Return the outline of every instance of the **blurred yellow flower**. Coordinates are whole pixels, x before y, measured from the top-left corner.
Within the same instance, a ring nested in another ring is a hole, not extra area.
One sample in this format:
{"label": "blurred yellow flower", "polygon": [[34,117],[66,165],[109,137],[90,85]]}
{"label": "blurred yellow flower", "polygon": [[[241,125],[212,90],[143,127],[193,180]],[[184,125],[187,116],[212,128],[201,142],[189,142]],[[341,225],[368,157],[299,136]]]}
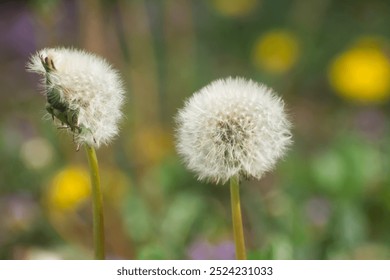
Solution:
{"label": "blurred yellow flower", "polygon": [[236,17],[238,17],[246,15],[253,11],[254,8],[258,5],[260,1],[258,0],[213,0],[212,3],[213,7],[221,14],[225,16]]}
{"label": "blurred yellow flower", "polygon": [[56,174],[53,179],[50,185],[47,196],[49,205],[52,210],[65,211],[70,211],[74,210],[83,202],[89,197],[91,191],[90,188],[90,183],[89,174],[87,170],[83,168],[74,166],[69,166]]}
{"label": "blurred yellow flower", "polygon": [[124,173],[118,169],[113,168],[105,166],[101,166],[101,181],[103,194],[105,199],[104,202],[108,208],[110,204],[114,208],[120,208],[123,200],[126,196],[131,187],[131,182],[129,177]]}
{"label": "blurred yellow flower", "polygon": [[[91,225],[92,221],[91,204],[91,193],[88,167],[69,165],[55,174],[49,184],[45,194],[43,202],[45,206],[46,214],[51,225],[64,240],[74,248],[84,248],[82,253],[79,253],[79,258],[91,258],[84,252],[89,252],[91,244]],[[104,200],[104,210],[106,218],[106,226],[113,230],[107,233],[106,240],[114,241],[109,244],[117,247],[122,246],[120,250],[124,251],[129,250],[127,245],[124,242],[125,238],[120,217],[122,212],[123,203],[126,198],[131,186],[130,178],[120,170],[110,166],[101,165],[101,182]]]}
{"label": "blurred yellow flower", "polygon": [[335,89],[338,94],[348,99],[363,103],[377,103],[386,100],[390,94],[390,63],[389,59],[383,52],[379,43],[365,39],[360,41],[350,49],[339,55],[332,61],[328,70],[328,75],[331,86]]}
{"label": "blurred yellow flower", "polygon": [[253,59],[255,66],[270,73],[279,74],[286,72],[295,64],[299,56],[299,44],[298,40],[294,34],[286,30],[274,30],[268,32],[261,36],[259,38],[256,42],[253,49]]}
{"label": "blurred yellow flower", "polygon": [[135,157],[139,164],[144,165],[153,165],[158,163],[171,153],[173,149],[172,140],[172,135],[166,130],[159,126],[155,126],[151,125],[139,129],[135,135],[134,142],[128,147],[132,152],[135,147]]}

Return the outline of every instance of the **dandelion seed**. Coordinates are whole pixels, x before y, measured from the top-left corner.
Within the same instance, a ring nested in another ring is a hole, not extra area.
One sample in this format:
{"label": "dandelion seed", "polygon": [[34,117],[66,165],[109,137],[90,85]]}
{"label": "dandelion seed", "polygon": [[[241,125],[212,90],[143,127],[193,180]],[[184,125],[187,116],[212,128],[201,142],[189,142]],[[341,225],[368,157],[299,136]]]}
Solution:
{"label": "dandelion seed", "polygon": [[189,169],[195,171],[200,179],[224,183],[234,176],[260,179],[265,172],[270,171],[284,154],[291,143],[290,124],[284,111],[284,103],[269,87],[241,78],[228,78],[215,81],[194,94],[179,112],[176,119],[177,125],[177,149],[184,159]]}
{"label": "dandelion seed", "polygon": [[80,50],[63,48],[42,49],[32,56],[27,65],[27,71],[38,73],[43,76],[42,83],[47,100],[46,109],[56,121],[67,127],[73,133],[75,142],[79,145],[86,143],[91,146],[98,147],[102,144],[107,144],[118,134],[118,123],[122,115],[120,110],[124,100],[124,91],[122,83],[118,74],[105,60],[95,55]]}

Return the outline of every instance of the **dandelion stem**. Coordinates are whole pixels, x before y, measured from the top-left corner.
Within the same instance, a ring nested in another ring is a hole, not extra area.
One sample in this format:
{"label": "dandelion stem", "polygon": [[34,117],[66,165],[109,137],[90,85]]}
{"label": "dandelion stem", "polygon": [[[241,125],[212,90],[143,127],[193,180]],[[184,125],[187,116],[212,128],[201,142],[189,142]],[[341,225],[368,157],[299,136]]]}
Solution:
{"label": "dandelion stem", "polygon": [[246,258],[245,240],[244,239],[242,219],[241,212],[240,200],[239,189],[239,175],[236,175],[232,177],[231,176],[230,181],[231,203],[233,228],[235,244],[236,252],[236,259],[241,260],[245,260]]}
{"label": "dandelion stem", "polygon": [[104,226],[103,203],[103,198],[101,190],[99,172],[98,163],[95,150],[91,145],[85,144],[90,170],[92,190],[93,216],[93,235],[95,254],[95,259],[100,260],[105,259],[104,238]]}

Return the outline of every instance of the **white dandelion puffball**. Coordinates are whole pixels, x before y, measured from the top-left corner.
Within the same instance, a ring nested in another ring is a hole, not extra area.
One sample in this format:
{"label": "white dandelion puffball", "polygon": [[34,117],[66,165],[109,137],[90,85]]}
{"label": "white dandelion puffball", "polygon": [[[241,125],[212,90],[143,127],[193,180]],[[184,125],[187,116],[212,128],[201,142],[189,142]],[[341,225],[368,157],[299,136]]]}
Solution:
{"label": "white dandelion puffball", "polygon": [[73,132],[75,141],[78,145],[85,144],[98,147],[102,144],[108,144],[118,133],[118,123],[122,115],[121,109],[124,99],[124,88],[118,72],[111,67],[104,59],[92,54],[81,50],[62,48],[48,48],[39,51],[32,56],[27,64],[27,70],[31,72],[37,73],[43,76],[42,83],[47,100],[46,109],[56,121],[67,127],[69,131]]}
{"label": "white dandelion puffball", "polygon": [[214,81],[197,92],[187,101],[183,109],[179,111],[176,119],[177,127],[176,144],[178,152],[184,159],[189,169],[197,173],[198,179],[224,183],[233,176],[238,175],[245,178],[253,178],[260,179],[264,173],[271,170],[275,165],[278,159],[282,157],[291,143],[290,124],[284,111],[284,103],[269,87],[241,78],[228,78]]}

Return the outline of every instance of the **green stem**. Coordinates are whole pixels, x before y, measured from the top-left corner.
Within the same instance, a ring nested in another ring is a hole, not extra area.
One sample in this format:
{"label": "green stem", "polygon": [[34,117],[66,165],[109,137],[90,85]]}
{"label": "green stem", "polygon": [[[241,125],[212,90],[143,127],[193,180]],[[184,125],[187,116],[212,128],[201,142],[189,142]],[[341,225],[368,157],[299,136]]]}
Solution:
{"label": "green stem", "polygon": [[87,155],[90,168],[92,191],[93,215],[93,235],[95,254],[95,259],[100,260],[105,259],[104,238],[104,226],[103,203],[103,198],[101,190],[99,172],[98,163],[95,150],[94,148],[86,144],[85,143],[85,147]]}
{"label": "green stem", "polygon": [[239,188],[239,175],[236,175],[232,177],[231,176],[230,181],[231,203],[233,228],[235,244],[236,252],[236,259],[240,260],[244,260],[247,258],[246,255],[245,242],[244,238],[241,211],[240,201]]}

